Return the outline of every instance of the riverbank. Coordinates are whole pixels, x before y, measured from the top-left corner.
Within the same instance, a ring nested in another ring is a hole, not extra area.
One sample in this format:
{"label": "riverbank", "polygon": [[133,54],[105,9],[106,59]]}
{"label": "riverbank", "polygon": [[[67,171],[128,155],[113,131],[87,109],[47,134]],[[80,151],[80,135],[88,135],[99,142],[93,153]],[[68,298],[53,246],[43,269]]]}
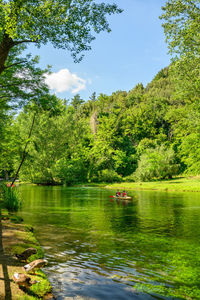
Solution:
{"label": "riverbank", "polygon": [[[174,178],[170,180],[157,180],[149,182],[131,182],[109,183],[102,182],[98,183],[83,183],[75,184],[74,187],[98,187],[112,189],[117,189],[124,190],[122,189],[131,190],[154,190],[163,191],[184,192],[200,192],[200,174],[199,176],[179,177]],[[35,186],[36,184],[26,182],[25,184],[31,185]],[[22,184],[22,182],[19,183]]]}
{"label": "riverbank", "polygon": [[169,180],[164,180],[148,182],[127,182],[108,184],[105,185],[105,188],[113,189],[117,189],[124,190],[122,189],[129,190],[153,190],[164,191],[185,192],[200,192],[200,176],[196,176],[194,177],[180,177]]}
{"label": "riverbank", "polygon": [[20,262],[15,258],[15,253],[22,253],[26,248],[33,247],[37,249],[37,254],[30,257],[30,261],[39,258],[43,257],[44,254],[38,242],[34,236],[33,232],[33,228],[27,225],[21,224],[19,219],[12,215],[9,215],[7,211],[3,209],[0,209],[0,279],[0,300],[7,300],[11,299],[16,300],[21,300],[48,299],[52,299],[51,290],[51,286],[45,274],[41,270],[37,271],[37,275],[30,276],[32,280],[38,281],[37,283],[32,285],[30,288],[26,289],[19,288],[18,285],[13,282],[13,275],[15,272],[19,273],[23,273],[22,266],[25,264]]}

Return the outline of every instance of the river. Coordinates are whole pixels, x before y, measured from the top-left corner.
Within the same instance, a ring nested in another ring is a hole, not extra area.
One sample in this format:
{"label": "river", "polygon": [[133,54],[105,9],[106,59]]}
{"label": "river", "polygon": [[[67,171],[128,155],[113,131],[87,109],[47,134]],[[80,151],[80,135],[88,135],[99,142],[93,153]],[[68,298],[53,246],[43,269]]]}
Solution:
{"label": "river", "polygon": [[45,251],[45,257],[49,262],[45,270],[53,286],[53,292],[57,299],[89,299],[118,300],[141,299],[200,299],[200,193],[178,193],[146,191],[132,191],[128,194],[134,197],[132,201],[116,201],[110,197],[115,191],[99,188],[73,188],[57,186],[53,187],[23,185],[19,188],[24,201],[23,206],[18,214],[23,217],[25,223],[31,224],[35,229],[35,234]]}

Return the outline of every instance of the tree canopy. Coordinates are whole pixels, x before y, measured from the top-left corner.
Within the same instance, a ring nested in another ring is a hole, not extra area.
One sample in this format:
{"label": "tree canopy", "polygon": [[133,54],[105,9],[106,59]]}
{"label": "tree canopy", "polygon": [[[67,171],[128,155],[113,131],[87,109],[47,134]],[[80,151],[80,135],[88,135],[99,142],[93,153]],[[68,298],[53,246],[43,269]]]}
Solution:
{"label": "tree canopy", "polygon": [[164,21],[163,26],[169,48],[172,53],[176,53],[180,55],[198,55],[200,52],[200,38],[199,34],[200,30],[200,0],[168,0],[162,8],[164,12],[161,17]]}
{"label": "tree canopy", "polygon": [[171,54],[173,54],[173,63],[171,66],[171,70],[173,74],[177,94],[182,97],[191,101],[191,98],[198,98],[200,91],[200,61],[199,57],[200,53],[200,0],[168,0],[163,8],[162,6],[163,12],[161,19],[164,21],[163,26],[167,41]]}
{"label": "tree canopy", "polygon": [[109,32],[110,28],[106,16],[123,11],[114,4],[96,3],[95,0],[69,0],[65,1],[59,0],[29,0],[25,1],[21,0],[0,0],[0,75],[9,65],[6,61],[11,49],[16,46],[21,44],[34,43],[39,47],[43,44],[51,43],[56,48],[68,49],[72,54],[75,61],[80,61],[82,58],[81,52],[88,50],[91,48],[90,44],[95,37],[94,34],[103,31]]}

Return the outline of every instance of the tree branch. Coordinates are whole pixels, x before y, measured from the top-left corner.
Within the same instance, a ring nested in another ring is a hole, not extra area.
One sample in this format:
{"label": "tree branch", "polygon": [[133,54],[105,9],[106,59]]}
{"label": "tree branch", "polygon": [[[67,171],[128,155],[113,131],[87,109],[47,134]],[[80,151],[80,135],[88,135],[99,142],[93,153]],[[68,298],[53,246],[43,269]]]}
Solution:
{"label": "tree branch", "polygon": [[28,145],[30,141],[29,139],[30,139],[34,125],[35,122],[36,112],[33,117],[32,123],[31,126],[28,137],[28,140],[25,145],[22,156],[22,159],[15,175],[12,181],[11,186],[12,186],[17,178],[18,175],[24,161],[27,155],[27,154],[26,150]]}
{"label": "tree branch", "polygon": [[17,65],[27,62],[27,60],[23,60],[25,61],[17,62],[8,66],[6,66],[5,65],[4,70]]}
{"label": "tree branch", "polygon": [[38,41],[38,39],[34,40],[26,40],[16,41],[15,40],[14,45],[18,45],[24,43],[37,43]]}

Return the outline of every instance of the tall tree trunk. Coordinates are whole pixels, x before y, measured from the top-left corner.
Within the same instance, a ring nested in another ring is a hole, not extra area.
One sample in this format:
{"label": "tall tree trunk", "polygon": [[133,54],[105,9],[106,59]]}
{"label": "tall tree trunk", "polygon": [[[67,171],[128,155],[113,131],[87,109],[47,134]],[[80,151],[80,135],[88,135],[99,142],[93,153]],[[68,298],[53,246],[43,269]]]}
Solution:
{"label": "tall tree trunk", "polygon": [[30,141],[29,139],[30,139],[33,129],[35,121],[36,113],[35,113],[33,117],[32,123],[31,126],[28,137],[28,140],[25,145],[22,156],[22,159],[15,175],[12,181],[11,187],[13,185],[18,176],[20,170],[24,162],[27,155],[27,154],[26,150],[28,145]]}
{"label": "tall tree trunk", "polygon": [[13,46],[15,46],[15,45],[14,41],[10,38],[8,34],[4,34],[2,40],[0,44],[0,74],[4,71],[6,67],[5,68],[5,63],[9,54],[10,51]]}

